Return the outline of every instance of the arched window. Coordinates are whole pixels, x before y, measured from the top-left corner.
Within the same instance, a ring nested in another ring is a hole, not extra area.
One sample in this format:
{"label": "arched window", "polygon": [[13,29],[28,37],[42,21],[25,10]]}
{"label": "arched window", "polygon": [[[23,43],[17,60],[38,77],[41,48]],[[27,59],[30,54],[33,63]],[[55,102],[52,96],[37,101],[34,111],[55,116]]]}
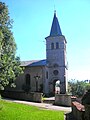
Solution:
{"label": "arched window", "polygon": [[46,73],[46,77],[48,80],[48,70]]}
{"label": "arched window", "polygon": [[26,85],[30,85],[30,75],[28,74],[27,73],[25,77],[26,81]]}
{"label": "arched window", "polygon": [[56,42],[56,49],[59,49],[59,44],[60,43]]}
{"label": "arched window", "polygon": [[51,43],[51,49],[54,49],[54,43]]}

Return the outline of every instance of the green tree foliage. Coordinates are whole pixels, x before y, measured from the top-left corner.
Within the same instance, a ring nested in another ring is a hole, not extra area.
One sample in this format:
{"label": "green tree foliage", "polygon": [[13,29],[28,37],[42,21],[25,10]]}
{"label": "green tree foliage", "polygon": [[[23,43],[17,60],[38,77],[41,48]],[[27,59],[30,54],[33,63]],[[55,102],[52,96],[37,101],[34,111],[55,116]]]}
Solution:
{"label": "green tree foliage", "polygon": [[16,46],[12,31],[11,32],[12,26],[12,20],[11,20],[9,15],[8,8],[5,4],[5,3],[0,2],[0,90],[4,90],[4,87],[8,85],[11,85],[9,86],[13,87],[15,86],[14,82],[17,76],[18,77],[22,72],[22,68],[20,66],[20,61],[19,57],[17,57],[15,56],[16,50]]}
{"label": "green tree foliage", "polygon": [[71,80],[68,82],[69,87],[68,85],[68,89],[70,89],[68,91],[73,95],[79,97],[83,96],[85,92],[89,89],[90,89],[90,83],[86,83],[85,81]]}
{"label": "green tree foliage", "polygon": [[87,83],[85,87],[86,89],[87,92],[90,88],[90,83]]}

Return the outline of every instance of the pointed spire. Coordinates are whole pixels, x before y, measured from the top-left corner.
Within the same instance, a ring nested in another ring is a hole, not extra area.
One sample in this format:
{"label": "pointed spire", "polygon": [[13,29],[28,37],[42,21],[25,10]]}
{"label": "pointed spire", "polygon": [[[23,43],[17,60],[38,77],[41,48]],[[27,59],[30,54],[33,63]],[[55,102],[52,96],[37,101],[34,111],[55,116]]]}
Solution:
{"label": "pointed spire", "polygon": [[62,34],[58,20],[56,16],[56,9],[54,12],[54,16],[51,29],[50,34],[50,36],[58,36],[62,35]]}

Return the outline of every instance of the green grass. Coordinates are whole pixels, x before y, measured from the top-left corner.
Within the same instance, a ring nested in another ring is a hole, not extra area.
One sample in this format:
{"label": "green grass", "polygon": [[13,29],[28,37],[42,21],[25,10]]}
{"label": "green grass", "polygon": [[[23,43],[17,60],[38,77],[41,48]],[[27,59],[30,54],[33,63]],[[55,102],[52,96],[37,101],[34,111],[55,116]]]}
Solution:
{"label": "green grass", "polygon": [[64,113],[60,111],[48,110],[44,110],[40,108],[32,106],[21,104],[11,102],[3,101],[5,100],[0,100],[0,120],[64,120]]}

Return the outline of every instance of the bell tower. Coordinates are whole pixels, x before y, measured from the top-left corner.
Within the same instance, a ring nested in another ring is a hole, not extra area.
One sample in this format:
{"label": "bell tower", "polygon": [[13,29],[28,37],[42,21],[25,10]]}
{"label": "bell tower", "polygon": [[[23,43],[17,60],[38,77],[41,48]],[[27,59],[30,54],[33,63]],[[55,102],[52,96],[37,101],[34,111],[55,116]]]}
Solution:
{"label": "bell tower", "polygon": [[48,81],[47,79],[48,83],[49,93],[53,94],[55,91],[55,82],[59,80],[60,82],[60,93],[62,94],[66,93],[67,89],[67,85],[66,72],[67,68],[66,67],[66,44],[67,42],[64,36],[65,35],[62,35],[61,29],[59,24],[58,19],[56,16],[56,12],[55,10],[53,20],[51,28],[50,35],[44,39],[46,39],[46,55],[47,67],[48,77]]}

